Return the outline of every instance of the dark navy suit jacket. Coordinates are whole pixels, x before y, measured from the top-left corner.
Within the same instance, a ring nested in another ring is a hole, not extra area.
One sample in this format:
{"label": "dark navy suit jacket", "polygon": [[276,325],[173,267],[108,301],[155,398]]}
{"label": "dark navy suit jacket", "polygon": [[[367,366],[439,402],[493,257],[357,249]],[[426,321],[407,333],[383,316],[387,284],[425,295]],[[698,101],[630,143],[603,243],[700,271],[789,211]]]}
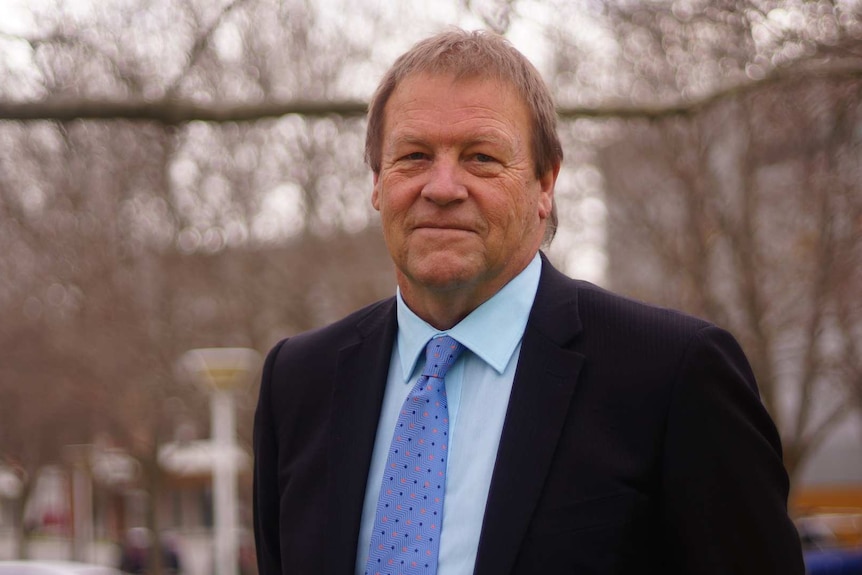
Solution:
{"label": "dark navy suit jacket", "polygon": [[[804,569],[798,536],[786,512],[788,484],[776,428],[761,403],[750,366],[732,335],[708,323],[679,313],[638,303],[560,274],[544,259],[540,285],[524,336],[484,518],[475,571],[475,575],[536,574],[706,574],[803,575]],[[282,341],[267,355],[254,427],[255,459],[254,512],[259,568],[262,575],[351,575],[354,569],[361,513],[378,418],[397,328],[394,298],[367,307],[332,325]]]}

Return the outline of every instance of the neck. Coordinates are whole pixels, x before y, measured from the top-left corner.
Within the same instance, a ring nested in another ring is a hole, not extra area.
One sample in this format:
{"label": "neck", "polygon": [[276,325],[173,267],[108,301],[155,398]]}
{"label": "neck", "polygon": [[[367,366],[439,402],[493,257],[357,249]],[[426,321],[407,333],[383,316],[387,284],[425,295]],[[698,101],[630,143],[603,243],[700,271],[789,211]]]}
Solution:
{"label": "neck", "polygon": [[432,326],[440,330],[446,330],[453,327],[489,298],[485,298],[477,302],[472,298],[462,293],[442,294],[435,294],[431,298],[428,293],[417,292],[401,284],[401,295],[408,307],[418,316]]}
{"label": "neck", "polygon": [[396,271],[398,283],[403,300],[416,315],[435,328],[441,330],[446,330],[453,327],[486,301],[490,299],[525,268],[526,264],[512,277],[501,277],[491,282],[480,282],[470,285],[460,285],[456,287],[432,287],[414,282],[400,272]]}

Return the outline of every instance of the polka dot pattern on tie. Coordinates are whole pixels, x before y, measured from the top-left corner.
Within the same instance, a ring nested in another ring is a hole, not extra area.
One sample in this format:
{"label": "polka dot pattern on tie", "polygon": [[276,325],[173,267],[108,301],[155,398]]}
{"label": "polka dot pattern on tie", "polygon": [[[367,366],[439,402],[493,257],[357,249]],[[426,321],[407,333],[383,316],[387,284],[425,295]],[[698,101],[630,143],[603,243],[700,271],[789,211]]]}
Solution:
{"label": "polka dot pattern on tie", "polygon": [[449,422],[444,378],[447,371],[463,350],[463,346],[449,336],[442,336],[431,340],[426,347],[426,361],[422,373],[404,403],[397,421],[388,455],[378,502],[368,561],[366,567],[366,575],[431,575],[436,574],[444,496]]}

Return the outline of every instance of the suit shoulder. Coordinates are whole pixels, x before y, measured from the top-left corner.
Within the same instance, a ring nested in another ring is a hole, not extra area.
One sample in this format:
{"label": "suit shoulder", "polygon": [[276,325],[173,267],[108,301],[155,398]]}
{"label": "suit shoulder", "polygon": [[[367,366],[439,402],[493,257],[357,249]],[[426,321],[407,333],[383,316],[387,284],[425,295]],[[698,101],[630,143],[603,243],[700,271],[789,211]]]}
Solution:
{"label": "suit shoulder", "polygon": [[712,323],[678,310],[647,303],[624,296],[584,281],[575,280],[578,292],[578,308],[585,326],[592,324],[605,326],[609,328],[623,331],[631,336],[674,338],[688,339],[705,328],[713,327]]}
{"label": "suit shoulder", "polygon": [[641,301],[616,293],[582,280],[572,280],[578,292],[579,312],[588,317],[599,316],[611,321],[617,320],[629,323],[665,324],[684,331],[698,331],[713,324],[705,320],[675,309],[660,306]]}
{"label": "suit shoulder", "polygon": [[545,262],[532,316],[535,326],[556,341],[567,341],[571,337],[588,340],[602,346],[618,346],[621,341],[640,346],[651,346],[655,344],[679,346],[691,340],[697,334],[714,325],[707,321],[679,311],[639,301],[616,293],[582,280],[572,279]]}
{"label": "suit shoulder", "polygon": [[391,297],[371,304],[358,310],[331,324],[286,338],[276,344],[269,354],[277,355],[279,359],[298,355],[302,357],[314,357],[328,350],[334,352],[344,346],[357,341],[365,334],[369,333],[382,326],[388,321],[394,321],[394,313],[395,298]]}

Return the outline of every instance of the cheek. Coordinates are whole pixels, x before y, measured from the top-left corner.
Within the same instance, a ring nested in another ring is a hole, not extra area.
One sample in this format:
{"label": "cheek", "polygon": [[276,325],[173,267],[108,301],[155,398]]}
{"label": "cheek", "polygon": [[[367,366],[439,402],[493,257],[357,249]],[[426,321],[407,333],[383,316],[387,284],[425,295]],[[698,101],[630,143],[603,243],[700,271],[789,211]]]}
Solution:
{"label": "cheek", "polygon": [[392,194],[391,190],[380,190],[373,204],[378,212],[385,233],[391,236],[401,234],[404,220],[405,220],[407,208],[401,198]]}

